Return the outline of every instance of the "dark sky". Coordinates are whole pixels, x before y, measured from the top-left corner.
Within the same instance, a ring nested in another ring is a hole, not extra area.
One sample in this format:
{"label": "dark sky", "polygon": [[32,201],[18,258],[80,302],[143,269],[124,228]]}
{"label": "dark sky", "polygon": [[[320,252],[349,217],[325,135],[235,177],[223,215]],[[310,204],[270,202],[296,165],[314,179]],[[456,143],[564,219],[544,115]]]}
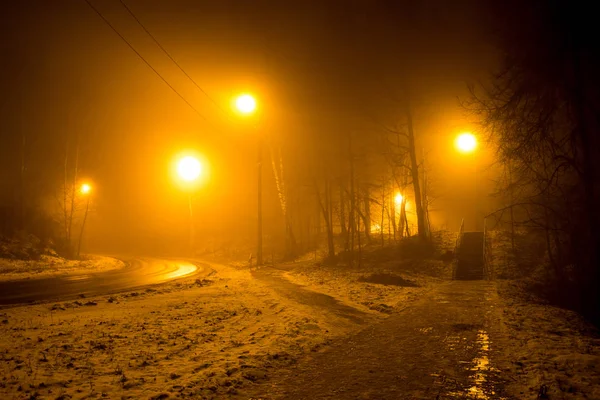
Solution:
{"label": "dark sky", "polygon": [[[28,175],[32,185],[51,193],[63,167],[65,142],[80,137],[82,173],[98,186],[98,213],[105,222],[97,231],[118,235],[115,225],[135,226],[145,233],[186,217],[181,211],[186,199],[173,188],[167,167],[174,154],[185,148],[200,148],[211,160],[210,200],[198,200],[202,208],[210,204],[237,201],[237,222],[253,214],[253,162],[255,137],[229,113],[231,96],[246,90],[257,94],[260,100],[260,129],[284,144],[289,153],[347,130],[368,131],[369,121],[376,117],[383,121],[394,120],[392,96],[402,87],[408,87],[416,103],[431,108],[423,115],[456,115],[456,97],[465,94],[464,82],[484,76],[490,57],[483,36],[487,16],[480,0],[444,1],[258,1],[126,0],[128,6],[196,82],[210,95],[211,100],[196,88],[160,50],[128,14],[118,0],[89,0],[163,77],[203,115],[202,119],[172,91],[102,20],[83,0],[27,0],[5,2],[1,28],[2,50],[0,129],[1,139],[1,182],[5,203],[14,189],[14,172],[18,167],[22,134],[27,138]],[[423,123],[424,139],[440,122],[431,118]],[[211,214],[214,219],[230,213],[222,210]]]}

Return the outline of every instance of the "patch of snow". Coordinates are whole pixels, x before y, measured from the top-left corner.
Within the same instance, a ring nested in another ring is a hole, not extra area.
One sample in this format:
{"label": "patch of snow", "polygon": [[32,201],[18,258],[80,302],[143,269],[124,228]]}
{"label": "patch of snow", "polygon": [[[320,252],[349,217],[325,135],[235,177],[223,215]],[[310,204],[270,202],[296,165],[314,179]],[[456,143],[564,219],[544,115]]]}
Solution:
{"label": "patch of snow", "polygon": [[115,269],[122,268],[126,265],[123,261],[110,257],[95,255],[84,255],[82,260],[69,260],[59,257],[44,255],[38,260],[18,260],[4,259],[0,258],[0,281],[39,278],[45,278],[55,276],[68,275],[72,275],[91,272],[95,273]]}
{"label": "patch of snow", "polygon": [[[441,282],[439,278],[411,272],[406,272],[393,263],[382,263],[364,268],[350,268],[344,265],[316,265],[310,262],[300,263],[290,271],[284,274],[285,278],[292,282],[306,287],[314,291],[326,294],[361,310],[379,313],[388,314],[427,290],[432,284]],[[382,277],[386,279],[372,279]],[[373,281],[382,283],[372,283]]]}
{"label": "patch of snow", "polygon": [[507,387],[509,392],[518,399],[535,398],[562,399],[600,399],[600,339],[596,329],[592,327],[574,312],[543,304],[539,304],[526,300],[524,296],[520,296],[516,285],[511,282],[500,282],[500,294],[504,301],[503,309],[506,340],[502,344],[502,369],[504,374],[510,377]]}

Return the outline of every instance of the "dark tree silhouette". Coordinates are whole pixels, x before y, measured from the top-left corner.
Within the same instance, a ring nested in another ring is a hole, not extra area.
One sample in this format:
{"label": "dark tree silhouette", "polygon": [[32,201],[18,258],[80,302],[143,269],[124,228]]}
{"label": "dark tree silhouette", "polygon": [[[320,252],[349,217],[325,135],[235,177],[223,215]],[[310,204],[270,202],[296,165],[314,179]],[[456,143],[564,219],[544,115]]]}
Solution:
{"label": "dark tree silhouette", "polygon": [[579,6],[562,4],[559,8],[554,2],[532,2],[509,4],[503,1],[501,10],[496,10],[498,43],[502,53],[502,66],[484,90],[474,89],[475,108],[482,116],[484,122],[497,146],[500,158],[511,171],[507,186],[511,199],[508,207],[521,217],[516,221],[524,228],[540,237],[546,243],[547,269],[551,274],[554,290],[588,315],[598,318],[597,305],[600,301],[597,289],[599,283],[600,243],[598,200],[598,176],[600,168],[599,118],[600,112],[599,68],[600,52],[593,42],[591,13]]}

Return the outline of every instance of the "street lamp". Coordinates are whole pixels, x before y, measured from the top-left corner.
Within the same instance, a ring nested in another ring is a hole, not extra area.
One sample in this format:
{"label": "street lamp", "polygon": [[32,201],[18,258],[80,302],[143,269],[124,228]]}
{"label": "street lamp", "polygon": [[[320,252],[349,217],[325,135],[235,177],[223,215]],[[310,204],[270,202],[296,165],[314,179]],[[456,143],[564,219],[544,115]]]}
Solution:
{"label": "street lamp", "polygon": [[[476,149],[478,144],[477,139],[475,135],[469,132],[464,132],[457,136],[455,142],[455,146],[460,153],[467,154],[474,153]],[[479,210],[478,187],[477,177],[478,173],[476,158],[474,157],[473,163],[474,165],[474,197],[475,205],[474,209],[475,215],[475,230],[477,231],[479,228]]]}
{"label": "street lamp", "polygon": [[81,228],[78,244],[77,255],[79,259],[82,240],[83,235],[89,209],[90,200],[91,198],[92,186],[88,183],[83,183],[80,188],[80,194],[86,198],[86,206]]}
{"label": "street lamp", "polygon": [[[262,208],[262,170],[263,154],[262,156],[263,148],[262,138],[259,134],[258,144],[257,161],[257,241],[256,265],[262,265],[263,261],[263,257]],[[237,97],[235,101],[235,107],[237,111],[243,115],[250,115],[254,114],[257,108],[257,103],[254,97],[249,94],[242,94]]]}
{"label": "street lamp", "polygon": [[[186,184],[196,184],[202,172],[202,164],[196,157],[190,156],[184,156],[177,162],[177,174]],[[195,237],[195,233],[193,220],[192,191],[190,190],[188,194],[189,222],[189,241],[190,251],[193,256]]]}
{"label": "street lamp", "polygon": [[396,204],[397,205],[401,205],[402,201],[403,201],[403,197],[402,194],[398,193],[397,193],[394,199],[394,200]]}
{"label": "street lamp", "polygon": [[240,113],[245,114],[251,114],[255,111],[257,106],[256,101],[252,95],[248,94],[242,94],[237,97],[235,103],[236,108]]}
{"label": "street lamp", "polygon": [[183,157],[178,163],[177,170],[179,175],[184,181],[191,182],[195,181],[199,177],[202,170],[201,164],[199,160],[192,156]]}
{"label": "street lamp", "polygon": [[455,145],[458,150],[463,153],[470,153],[474,151],[477,146],[477,139],[471,132],[466,132],[461,134],[457,137],[455,141]]}

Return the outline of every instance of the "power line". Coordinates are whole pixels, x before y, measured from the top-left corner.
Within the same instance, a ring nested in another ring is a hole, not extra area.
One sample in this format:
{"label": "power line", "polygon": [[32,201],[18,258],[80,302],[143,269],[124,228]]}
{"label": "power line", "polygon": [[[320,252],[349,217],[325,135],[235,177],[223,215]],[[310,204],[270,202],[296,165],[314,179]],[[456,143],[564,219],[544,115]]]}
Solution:
{"label": "power line", "polygon": [[150,37],[155,43],[163,52],[179,69],[196,87],[198,89],[223,113],[226,114],[225,112],[217,102],[201,87],[197,83],[180,65],[171,55],[160,43],[136,16],[123,0],[119,0],[123,6],[138,24]]}
{"label": "power line", "polygon": [[127,40],[103,15],[102,13],[91,4],[89,0],[84,0],[111,29],[116,33],[143,62],[175,93],[198,115],[205,121],[210,124],[206,117],[203,115],[189,102],[162,76]]}

